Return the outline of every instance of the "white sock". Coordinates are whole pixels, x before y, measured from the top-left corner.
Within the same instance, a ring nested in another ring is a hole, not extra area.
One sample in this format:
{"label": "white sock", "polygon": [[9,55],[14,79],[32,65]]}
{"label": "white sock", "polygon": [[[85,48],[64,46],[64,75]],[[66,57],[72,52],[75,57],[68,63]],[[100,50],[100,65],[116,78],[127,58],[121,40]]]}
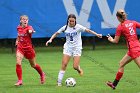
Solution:
{"label": "white sock", "polygon": [[63,77],[65,73],[65,71],[60,70],[58,75],[58,79],[57,82],[60,83],[62,82]]}

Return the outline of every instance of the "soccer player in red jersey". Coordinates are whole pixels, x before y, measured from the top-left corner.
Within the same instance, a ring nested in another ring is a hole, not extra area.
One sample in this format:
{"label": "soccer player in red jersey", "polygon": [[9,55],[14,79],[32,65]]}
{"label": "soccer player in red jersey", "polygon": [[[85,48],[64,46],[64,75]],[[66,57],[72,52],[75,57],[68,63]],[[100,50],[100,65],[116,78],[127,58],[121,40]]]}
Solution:
{"label": "soccer player in red jersey", "polygon": [[122,77],[124,72],[124,66],[133,60],[134,60],[134,61],[138,66],[139,68],[140,66],[140,43],[137,36],[136,29],[136,28],[140,28],[140,23],[136,22],[137,21],[127,20],[127,15],[123,9],[121,9],[117,11],[116,16],[118,20],[120,23],[117,28],[116,33],[114,38],[113,38],[109,35],[107,36],[109,41],[113,43],[118,43],[119,40],[121,35],[123,35],[125,38],[127,43],[128,51],[125,55],[121,60],[119,66],[118,72],[116,73],[116,77],[114,81],[112,82],[108,81],[107,84],[109,86],[113,89],[115,89],[118,83]]}
{"label": "soccer player in red jersey", "polygon": [[15,86],[19,86],[23,84],[22,81],[22,69],[21,65],[23,57],[26,57],[24,58],[28,59],[29,62],[31,66],[32,67],[38,72],[40,76],[40,81],[42,85],[45,81],[45,74],[42,70],[40,66],[36,63],[35,54],[35,52],[31,41],[31,37],[34,32],[35,32],[33,28],[31,27],[33,26],[28,25],[28,20],[29,20],[27,15],[22,15],[20,18],[20,24],[17,28],[18,34],[18,36],[16,40],[17,49],[16,50],[16,72],[18,79],[18,80],[15,84]]}

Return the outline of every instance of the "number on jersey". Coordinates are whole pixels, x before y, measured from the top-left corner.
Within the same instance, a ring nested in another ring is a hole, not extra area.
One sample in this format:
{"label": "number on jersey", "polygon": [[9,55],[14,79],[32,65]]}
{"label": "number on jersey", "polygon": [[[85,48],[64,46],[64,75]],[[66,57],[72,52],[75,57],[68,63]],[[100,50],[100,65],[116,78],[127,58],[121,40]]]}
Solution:
{"label": "number on jersey", "polygon": [[130,35],[134,35],[135,33],[133,27],[129,27],[129,29]]}
{"label": "number on jersey", "polygon": [[73,36],[70,36],[70,41],[73,41]]}

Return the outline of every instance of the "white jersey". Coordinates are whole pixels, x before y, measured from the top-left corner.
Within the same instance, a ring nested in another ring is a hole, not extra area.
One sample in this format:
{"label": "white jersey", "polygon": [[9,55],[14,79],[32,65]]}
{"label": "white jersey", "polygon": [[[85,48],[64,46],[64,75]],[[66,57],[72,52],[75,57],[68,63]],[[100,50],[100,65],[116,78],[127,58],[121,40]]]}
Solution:
{"label": "white jersey", "polygon": [[87,28],[79,24],[76,24],[75,27],[69,27],[68,25],[66,31],[65,29],[66,25],[59,29],[57,32],[60,33],[64,32],[66,37],[66,41],[64,45],[64,48],[70,48],[74,47],[77,48],[82,49],[82,45],[81,32],[84,32],[86,29]]}

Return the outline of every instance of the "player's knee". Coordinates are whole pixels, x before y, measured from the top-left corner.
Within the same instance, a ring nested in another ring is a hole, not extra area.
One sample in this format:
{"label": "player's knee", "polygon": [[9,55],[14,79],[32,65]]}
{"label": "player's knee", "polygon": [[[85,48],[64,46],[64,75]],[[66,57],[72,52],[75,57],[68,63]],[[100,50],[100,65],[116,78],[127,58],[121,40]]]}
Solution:
{"label": "player's knee", "polygon": [[21,63],[22,59],[18,58],[17,57],[16,63],[20,65],[21,65]]}
{"label": "player's knee", "polygon": [[66,68],[67,66],[66,62],[65,64],[64,62],[62,65],[63,68]]}
{"label": "player's knee", "polygon": [[16,65],[20,65],[22,64],[17,62]]}

